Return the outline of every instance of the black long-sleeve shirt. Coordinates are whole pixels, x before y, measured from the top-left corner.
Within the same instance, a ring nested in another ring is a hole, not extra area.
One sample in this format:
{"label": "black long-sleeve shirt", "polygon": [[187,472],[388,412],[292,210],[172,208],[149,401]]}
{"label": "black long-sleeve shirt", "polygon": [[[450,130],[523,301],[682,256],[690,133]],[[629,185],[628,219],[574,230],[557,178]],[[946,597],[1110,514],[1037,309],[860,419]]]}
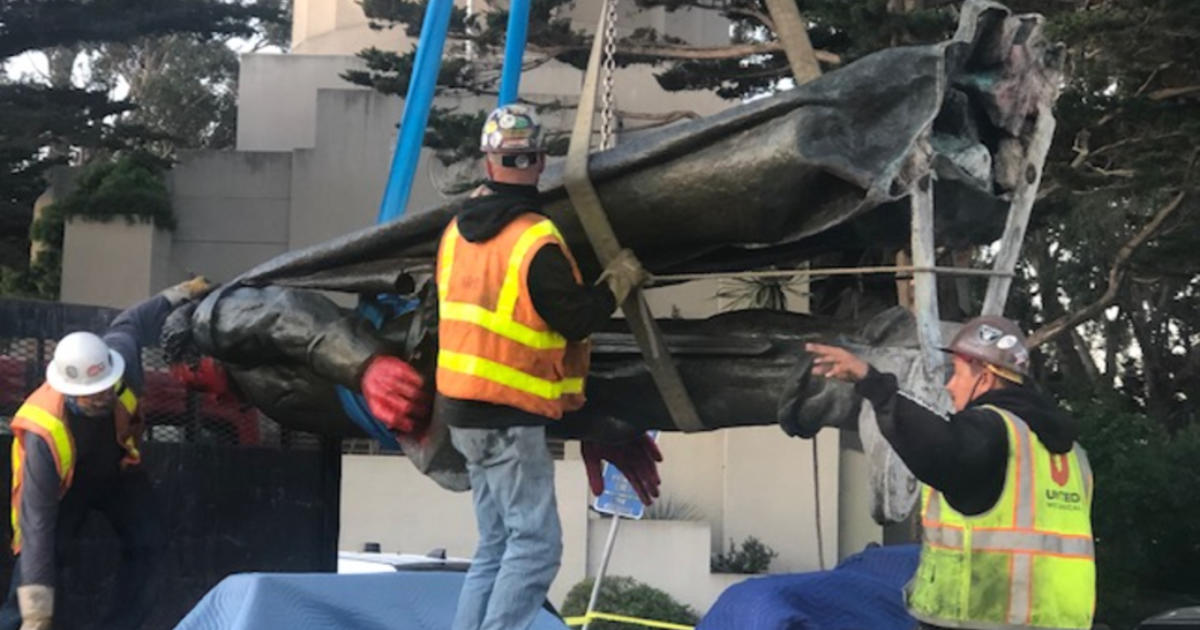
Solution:
{"label": "black long-sleeve shirt", "polygon": [[[527,278],[527,289],[534,308],[552,329],[572,341],[582,340],[603,326],[616,308],[615,298],[605,284],[590,286],[577,282],[567,258],[559,246],[550,244],[541,246],[531,261]],[[539,213],[536,188],[531,187],[489,183],[492,194],[467,200],[457,215],[459,233],[469,242],[483,242],[495,236],[515,218],[529,212]],[[511,407],[483,402],[448,398],[438,395],[435,402],[435,412],[451,426],[468,427],[498,427],[545,424],[547,418]]]}
{"label": "black long-sleeve shirt", "polygon": [[[19,558],[22,584],[55,585],[56,528],[59,506],[59,477],[49,446],[36,434],[29,432],[24,437],[25,458],[22,469],[20,519],[22,546]],[[102,491],[120,474],[121,446],[116,442],[113,416],[101,417],[87,417],[72,411],[68,405],[66,411],[68,426],[74,438],[76,457],[74,480],[69,492],[78,493]],[[141,396],[144,383],[140,348],[157,340],[162,324],[172,308],[165,297],[156,296],[123,312],[116,317],[103,337],[107,345],[121,355],[125,362],[123,381],[136,395]]]}
{"label": "black long-sleeve shirt", "polygon": [[1020,417],[1052,453],[1070,452],[1077,435],[1075,423],[1059,409],[1052,400],[1031,387],[1012,387],[989,391],[972,400],[965,409],[946,418],[900,391],[895,375],[878,372],[872,366],[867,377],[856,385],[856,391],[873,405],[881,432],[918,480],[940,491],[955,510],[967,515],[981,514],[991,508],[1000,497],[1006,473],[1009,449],[1007,431],[1000,415],[982,405],[994,405]]}

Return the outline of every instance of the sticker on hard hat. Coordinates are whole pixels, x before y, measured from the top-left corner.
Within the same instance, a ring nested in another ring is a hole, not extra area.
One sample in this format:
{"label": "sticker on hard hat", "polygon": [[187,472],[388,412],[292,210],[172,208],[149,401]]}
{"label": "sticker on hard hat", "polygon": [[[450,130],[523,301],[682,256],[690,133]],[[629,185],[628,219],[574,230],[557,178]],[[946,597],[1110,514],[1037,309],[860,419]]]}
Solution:
{"label": "sticker on hard hat", "polygon": [[999,339],[996,344],[998,348],[1005,350],[1010,349],[1017,345],[1018,341],[1016,337],[1012,335],[1005,335]]}
{"label": "sticker on hard hat", "polygon": [[105,363],[99,363],[88,367],[87,372],[87,377],[94,377],[101,374],[105,371],[106,367]]}
{"label": "sticker on hard hat", "polygon": [[987,324],[983,324],[978,327],[977,335],[980,341],[986,344],[992,344],[1004,334],[1000,329]]}
{"label": "sticker on hard hat", "polygon": [[73,366],[67,366],[64,371],[67,377],[71,379],[74,379],[78,377],[78,373],[77,369]]}

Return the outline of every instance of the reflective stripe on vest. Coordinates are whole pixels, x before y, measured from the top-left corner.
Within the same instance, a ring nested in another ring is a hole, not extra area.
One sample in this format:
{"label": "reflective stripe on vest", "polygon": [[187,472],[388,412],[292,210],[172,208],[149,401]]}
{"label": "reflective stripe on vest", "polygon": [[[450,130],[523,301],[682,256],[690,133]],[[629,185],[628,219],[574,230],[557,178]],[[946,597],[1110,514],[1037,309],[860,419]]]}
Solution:
{"label": "reflective stripe on vest", "polygon": [[582,394],[584,380],[580,378],[568,378],[555,382],[535,377],[505,365],[483,358],[443,350],[439,352],[439,367],[466,374],[478,376],[497,382],[529,394],[550,400],[555,400],[566,394]]}
{"label": "reflective stripe on vest", "polygon": [[548,236],[562,242],[562,237],[551,220],[547,219],[534,225],[523,233],[511,253],[503,283],[498,294],[496,309],[492,311],[480,305],[447,300],[454,261],[456,243],[460,237],[456,222],[451,223],[444,238],[445,244],[441,260],[442,266],[438,284],[440,301],[439,308],[439,319],[475,324],[506,338],[534,349],[557,349],[567,347],[566,339],[554,331],[536,331],[514,320],[513,316],[521,285],[520,269],[531,246],[538,240]]}
{"label": "reflective stripe on vest", "polygon": [[1023,421],[1004,410],[988,406],[1003,418],[1009,442],[1009,457],[1005,483],[997,503],[984,514],[967,517],[954,510],[939,491],[926,487],[923,492],[923,546],[921,563],[908,589],[908,605],[913,616],[931,625],[962,628],[1090,628],[1095,599],[1094,545],[1090,525],[1090,507],[1093,479],[1084,450],[1076,445],[1070,454],[1053,454],[1040,443]]}
{"label": "reflective stripe on vest", "polygon": [[559,418],[565,410],[582,407],[588,352],[586,342],[570,342],[549,327],[534,308],[526,288],[528,266],[541,245],[557,244],[568,260],[577,281],[582,279],[561,235],[551,220],[531,213],[517,218],[490,240],[476,244],[464,239],[453,220],[442,237],[437,266],[439,313],[438,393],[452,398],[476,400],[514,407],[545,417]]}
{"label": "reflective stripe on vest", "polygon": [[52,413],[32,403],[27,402],[17,411],[16,418],[33,424],[22,428],[33,431],[43,438],[47,443],[53,456],[61,483],[65,488],[74,469],[75,448],[73,438],[64,421]]}

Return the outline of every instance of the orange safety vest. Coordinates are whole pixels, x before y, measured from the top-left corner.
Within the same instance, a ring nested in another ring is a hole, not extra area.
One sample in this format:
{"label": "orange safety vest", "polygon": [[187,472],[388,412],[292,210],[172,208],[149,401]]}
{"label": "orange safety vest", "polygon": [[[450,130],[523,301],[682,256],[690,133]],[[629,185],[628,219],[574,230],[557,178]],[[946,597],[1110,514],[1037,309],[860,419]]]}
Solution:
{"label": "orange safety vest", "polygon": [[469,243],[458,231],[457,220],[450,222],[440,242],[436,274],[439,298],[439,349],[436,381],[439,394],[450,398],[479,401],[509,406],[552,419],[560,419],[564,412],[580,408],[584,402],[584,382],[590,361],[588,342],[569,342],[546,323],[536,311],[530,297],[527,282],[529,266],[537,251],[544,245],[558,245],[568,259],[577,282],[582,282],[580,271],[563,238],[551,220],[532,212],[519,216],[487,242]]}
{"label": "orange safety vest", "polygon": [[[12,547],[15,554],[21,551],[20,511],[22,471],[25,457],[24,438],[27,432],[36,434],[47,444],[53,457],[60,482],[59,497],[64,496],[72,484],[76,460],[75,442],[65,418],[66,397],[45,383],[29,396],[13,418],[11,426],[14,435],[12,445],[12,506],[11,513],[13,532]],[[115,437],[126,453],[119,464],[123,469],[140,463],[141,459],[139,447],[142,424],[136,395],[119,381],[114,387],[118,400],[114,410]]]}

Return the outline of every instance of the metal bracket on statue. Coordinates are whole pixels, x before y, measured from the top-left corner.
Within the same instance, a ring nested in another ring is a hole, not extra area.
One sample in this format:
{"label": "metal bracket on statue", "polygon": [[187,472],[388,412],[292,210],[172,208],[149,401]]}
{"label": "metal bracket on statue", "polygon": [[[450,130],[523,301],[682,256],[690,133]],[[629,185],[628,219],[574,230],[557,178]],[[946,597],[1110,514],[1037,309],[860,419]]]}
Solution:
{"label": "metal bracket on statue", "polygon": [[[619,254],[621,248],[588,173],[588,159],[601,55],[604,44],[605,24],[612,5],[605,1],[601,12],[599,24],[592,48],[566,160],[563,180],[566,191],[600,263],[606,265]],[[704,427],[652,316],[641,289],[634,289],[622,305],[622,309],[644,356],[647,365],[676,427],[685,432],[702,431]]]}

